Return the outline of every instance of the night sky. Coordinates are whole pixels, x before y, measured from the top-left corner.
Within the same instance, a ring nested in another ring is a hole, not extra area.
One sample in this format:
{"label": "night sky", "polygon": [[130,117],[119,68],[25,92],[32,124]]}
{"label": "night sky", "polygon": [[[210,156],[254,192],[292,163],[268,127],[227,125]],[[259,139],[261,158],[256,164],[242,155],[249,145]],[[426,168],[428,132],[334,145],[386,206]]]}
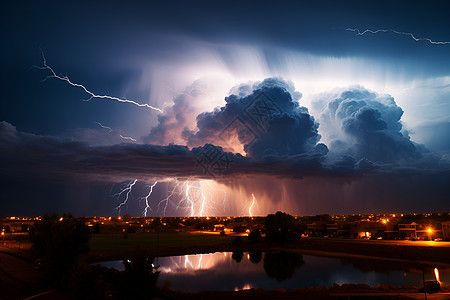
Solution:
{"label": "night sky", "polygon": [[298,215],[321,214],[440,212],[450,211],[450,3],[445,1],[210,1],[3,1],[1,5],[0,192],[0,216],[71,212],[75,215],[190,216],[223,215],[265,215],[279,210]]}

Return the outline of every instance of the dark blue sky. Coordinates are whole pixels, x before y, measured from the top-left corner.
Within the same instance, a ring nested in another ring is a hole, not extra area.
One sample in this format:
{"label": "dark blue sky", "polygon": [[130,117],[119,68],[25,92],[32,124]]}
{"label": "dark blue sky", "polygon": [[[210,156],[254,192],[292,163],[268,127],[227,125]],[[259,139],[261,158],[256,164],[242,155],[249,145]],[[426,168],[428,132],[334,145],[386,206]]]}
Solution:
{"label": "dark blue sky", "polygon": [[[80,141],[86,147],[145,144],[202,146],[208,142],[224,146],[216,139],[223,116],[213,115],[205,129],[196,116],[225,105],[224,99],[235,85],[277,76],[291,82],[303,96],[300,102],[317,123],[317,140],[328,147],[324,164],[315,175],[321,183],[329,187],[328,194],[312,190],[299,198],[292,183],[282,183],[301,177],[283,169],[277,187],[259,192],[262,203],[259,212],[264,214],[276,209],[290,210],[294,213],[323,213],[331,200],[331,210],[348,213],[371,210],[387,211],[392,200],[407,195],[418,195],[406,210],[428,210],[419,202],[431,192],[418,186],[419,191],[407,191],[408,181],[403,176],[400,189],[391,188],[365,202],[357,200],[359,192],[375,193],[377,179],[369,171],[362,180],[354,179],[353,168],[347,183],[324,179],[322,167],[328,170],[346,154],[358,161],[365,158],[391,174],[396,170],[413,169],[422,182],[433,182],[433,210],[446,210],[450,208],[443,200],[447,192],[450,145],[450,43],[439,45],[392,32],[358,35],[346,28],[371,29],[389,29],[436,41],[450,41],[449,1],[220,1],[99,1],[93,2],[43,1],[18,1],[1,3],[1,81],[0,121],[5,122],[2,140],[3,162],[14,161],[24,172],[19,172],[11,165],[2,168],[1,202],[3,215],[71,211],[77,214],[111,214],[116,204],[110,194],[112,183],[140,177],[140,182],[181,179],[182,175],[149,168],[145,179],[136,169],[125,170],[122,164],[117,178],[81,180],[78,174],[54,182],[45,165],[31,156],[25,160],[17,158],[18,149],[31,149],[33,144],[48,143],[21,136],[20,143],[7,138],[7,132],[15,136],[31,132],[38,138],[51,135],[56,141]],[[328,118],[331,110],[325,106],[331,101],[347,104],[344,91],[356,90],[367,96],[366,90],[375,92],[378,96],[354,99],[373,105],[341,120],[339,133]],[[162,108],[164,113],[134,105],[99,99],[83,102],[90,96],[80,89],[55,78],[43,79],[51,73],[33,67],[43,65],[40,49],[44,52],[49,66],[95,93],[130,99]],[[234,204],[222,213],[238,214],[247,212],[246,205],[239,204],[259,185],[250,178],[247,187],[221,179]],[[296,139],[295,146],[282,140],[276,141],[284,152],[274,156],[303,155],[308,147],[298,135],[304,128],[297,124],[286,139]],[[387,152],[410,143],[420,152],[420,161],[388,160]],[[366,115],[373,110],[378,123],[374,133],[350,131],[349,122],[371,122]],[[271,153],[272,136],[268,135],[257,147],[264,148],[258,159]],[[172,186],[159,187],[153,204],[166,197]],[[274,200],[282,184],[291,186],[281,202]],[[65,156],[71,145],[58,146],[58,155]],[[79,170],[79,160],[74,160],[72,165],[65,161],[64,167]],[[147,192],[143,182],[133,201]],[[395,98],[395,106],[386,104],[386,93]],[[401,210],[408,202],[405,196],[394,209]],[[42,152],[40,157],[48,157],[48,147],[35,147]],[[389,117],[401,107],[400,121]],[[85,150],[72,150],[72,156],[87,155]],[[199,128],[201,138],[193,145],[193,135]],[[142,207],[129,207],[135,216],[140,214]],[[287,113],[302,121],[301,111]],[[389,125],[398,123],[401,128],[391,133]],[[422,174],[424,170],[433,170],[433,179]],[[339,193],[339,204],[328,195]],[[381,206],[376,203],[377,196],[386,198]],[[374,108],[375,101],[382,101],[384,106]],[[272,176],[268,167],[264,176]],[[368,153],[361,149],[378,149]],[[212,131],[212,120],[218,126]],[[24,150],[22,157],[32,154]],[[312,199],[321,199],[315,206]],[[135,138],[133,143],[123,137]],[[250,91],[256,85],[248,84]],[[112,129],[101,128],[99,123]],[[17,193],[23,187],[26,192]],[[40,165],[38,169],[29,166]]]}

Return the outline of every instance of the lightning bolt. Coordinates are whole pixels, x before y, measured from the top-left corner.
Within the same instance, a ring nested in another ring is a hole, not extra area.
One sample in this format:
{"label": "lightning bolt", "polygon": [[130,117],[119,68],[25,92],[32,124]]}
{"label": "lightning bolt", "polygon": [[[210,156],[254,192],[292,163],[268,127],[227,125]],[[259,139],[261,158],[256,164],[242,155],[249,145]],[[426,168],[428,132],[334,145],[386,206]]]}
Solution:
{"label": "lightning bolt", "polygon": [[185,195],[185,199],[187,200],[190,205],[191,212],[191,216],[195,216],[194,203],[191,198],[189,194],[191,188],[191,184],[187,183],[186,184]]}
{"label": "lightning bolt", "polygon": [[207,201],[205,196],[204,193],[202,182],[200,182],[200,189],[202,201],[201,204],[201,208],[199,212],[200,217],[202,217],[204,213],[205,205],[206,201]]}
{"label": "lightning bolt", "polygon": [[205,182],[207,183],[206,184],[212,189],[216,191],[218,191],[222,193],[223,193],[223,208],[225,212],[226,206],[226,197],[227,195],[225,190],[224,189],[220,189],[214,188],[211,184],[209,180]]}
{"label": "lightning bolt", "polygon": [[[158,212],[162,209],[164,217],[166,216],[167,209],[171,201],[174,201],[175,208],[185,210],[186,213],[192,217],[197,216],[203,217],[212,212],[216,209],[216,205],[221,203],[215,203],[213,194],[216,190],[224,193],[224,202],[226,199],[226,193],[224,190],[216,189],[207,181],[179,181],[175,179],[174,185],[169,189],[166,197],[158,202],[156,206]],[[118,193],[111,195],[123,200],[116,208],[119,212],[120,217],[121,209],[124,205],[127,205],[132,193],[133,187],[136,183],[138,179],[134,179],[125,184]],[[150,204],[150,200],[155,187],[160,181],[156,181],[152,184],[148,185],[148,191],[146,195],[138,198],[139,202],[145,202],[145,207],[143,211],[143,216],[146,217],[148,213],[152,208]],[[168,183],[172,182],[174,180],[170,180]],[[210,189],[207,188],[208,185]]]}
{"label": "lightning bolt", "polygon": [[361,32],[358,28],[348,28],[345,30],[354,32],[358,33],[355,35],[359,35],[361,36],[367,33],[376,34],[382,32],[386,33],[387,32],[391,32],[400,35],[404,35],[409,36],[417,42],[420,41],[427,41],[432,44],[439,45],[441,45],[450,44],[450,41],[434,41],[428,38],[419,38],[415,37],[412,33],[406,32],[402,32],[391,29],[383,29],[373,30],[367,29]]}
{"label": "lightning bolt", "polygon": [[103,125],[99,122],[94,121],[94,123],[98,124],[101,128],[109,130],[109,132],[111,132],[114,130],[110,127],[106,126]]}
{"label": "lightning bolt", "polygon": [[151,208],[148,201],[153,192],[153,188],[155,187],[158,182],[156,180],[154,184],[149,186],[149,191],[147,195],[143,197],[140,198],[140,200],[145,200],[146,207],[144,209],[143,216],[146,217],[149,209],[151,210]]}
{"label": "lightning bolt", "polygon": [[[170,198],[175,194],[175,190],[180,186],[180,184],[177,180],[176,183],[171,191],[167,197],[163,199],[157,204],[158,210],[159,210],[161,204],[165,202],[164,208],[163,210],[164,214],[164,218],[166,216],[166,212]],[[180,192],[179,194],[181,194]]]}
{"label": "lightning bolt", "polygon": [[92,92],[83,85],[81,84],[72,82],[67,75],[62,76],[57,74],[47,63],[47,60],[41,48],[41,52],[43,61],[43,67],[33,66],[41,70],[47,70],[51,72],[51,75],[46,76],[43,81],[45,81],[50,78],[55,78],[66,82],[70,85],[84,90],[84,92],[90,95],[90,98],[84,101],[89,101],[94,98],[110,100],[125,103],[129,103],[135,105],[139,107],[145,107],[161,112],[163,111],[159,108],[155,107],[148,104],[142,104],[132,100],[128,99],[115,97],[107,95],[99,95]]}
{"label": "lightning bolt", "polygon": [[186,270],[187,268],[188,263],[191,267],[192,268],[194,268],[192,262],[189,260],[188,255],[185,255],[185,266]]}
{"label": "lightning bolt", "polygon": [[134,142],[138,141],[137,140],[131,137],[124,136],[120,134],[119,135],[120,137],[125,140],[130,140]]}
{"label": "lightning bolt", "polygon": [[127,204],[127,203],[133,187],[136,184],[137,180],[138,179],[133,179],[135,180],[132,180],[119,192],[113,195],[113,196],[117,196],[117,199],[119,199],[121,195],[125,193],[126,197],[125,198],[116,208],[117,211],[118,209],[118,214],[120,217],[121,208],[122,206]]}
{"label": "lightning bolt", "polygon": [[253,217],[252,210],[256,201],[254,194],[253,193],[251,194],[252,198],[252,202],[249,208],[249,216],[252,217]]}
{"label": "lightning bolt", "polygon": [[[105,126],[99,122],[94,121],[94,123],[98,124],[101,128],[109,130],[109,132],[113,132],[114,131],[111,127],[107,126]],[[120,138],[121,138],[125,140],[130,140],[134,142],[138,141],[137,140],[131,137],[124,136],[120,134],[119,133]]]}
{"label": "lightning bolt", "polygon": [[200,258],[198,262],[197,269],[201,269],[201,265],[203,257],[203,254],[200,254]]}

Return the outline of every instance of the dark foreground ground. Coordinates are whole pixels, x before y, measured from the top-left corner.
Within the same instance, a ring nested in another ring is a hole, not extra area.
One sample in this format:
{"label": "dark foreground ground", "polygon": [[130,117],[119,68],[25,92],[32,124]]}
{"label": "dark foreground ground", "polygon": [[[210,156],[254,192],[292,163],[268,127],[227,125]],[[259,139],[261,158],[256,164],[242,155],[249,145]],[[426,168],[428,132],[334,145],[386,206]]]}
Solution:
{"label": "dark foreground ground", "polygon": [[[380,263],[386,260],[420,263],[426,266],[439,266],[450,267],[450,242],[442,242],[379,241],[332,239],[304,238],[295,243],[281,247],[277,245],[259,244],[251,244],[243,237],[244,243],[238,247],[232,244],[233,237],[203,234],[175,233],[151,233],[139,234],[129,234],[126,239],[120,234],[94,235],[90,243],[91,251],[86,255],[85,260],[91,262],[124,259],[139,247],[144,247],[149,254],[155,256],[164,256],[203,253],[222,251],[245,251],[256,249],[264,251],[271,250],[285,250],[329,256],[350,256],[365,259],[380,259]],[[241,291],[219,292],[202,292],[194,293],[160,290],[161,299],[266,299],[425,299],[424,294],[419,292],[418,287],[396,287],[385,285],[374,289],[364,285],[343,284],[330,287],[314,287],[305,289],[289,290],[272,290],[254,289]],[[40,272],[35,270],[27,252],[27,247],[24,243],[19,253],[16,249],[0,246],[0,300],[15,299],[25,299],[31,296],[48,291]],[[450,299],[450,287],[444,286],[441,294],[427,295],[427,299]],[[59,293],[53,291],[30,299],[69,299]]]}

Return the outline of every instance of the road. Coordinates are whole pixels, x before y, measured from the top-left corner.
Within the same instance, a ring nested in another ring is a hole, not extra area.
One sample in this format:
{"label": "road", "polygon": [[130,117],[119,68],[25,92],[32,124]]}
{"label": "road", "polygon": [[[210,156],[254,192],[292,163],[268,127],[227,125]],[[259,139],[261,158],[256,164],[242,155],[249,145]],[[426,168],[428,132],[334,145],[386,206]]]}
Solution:
{"label": "road", "polygon": [[[357,239],[336,239],[334,240],[345,242],[357,243],[370,244],[374,244],[378,245],[383,244],[387,245],[408,246],[412,246],[433,247],[445,247],[450,248],[450,242],[448,241],[437,241],[439,242],[431,241],[421,241],[399,240],[377,240]],[[311,237],[307,239],[331,240],[328,238],[313,238]]]}
{"label": "road", "polygon": [[28,261],[9,254],[10,249],[0,246],[0,299],[4,300],[13,299],[22,299],[42,291],[43,283],[43,277],[38,271],[32,268],[32,263]]}

